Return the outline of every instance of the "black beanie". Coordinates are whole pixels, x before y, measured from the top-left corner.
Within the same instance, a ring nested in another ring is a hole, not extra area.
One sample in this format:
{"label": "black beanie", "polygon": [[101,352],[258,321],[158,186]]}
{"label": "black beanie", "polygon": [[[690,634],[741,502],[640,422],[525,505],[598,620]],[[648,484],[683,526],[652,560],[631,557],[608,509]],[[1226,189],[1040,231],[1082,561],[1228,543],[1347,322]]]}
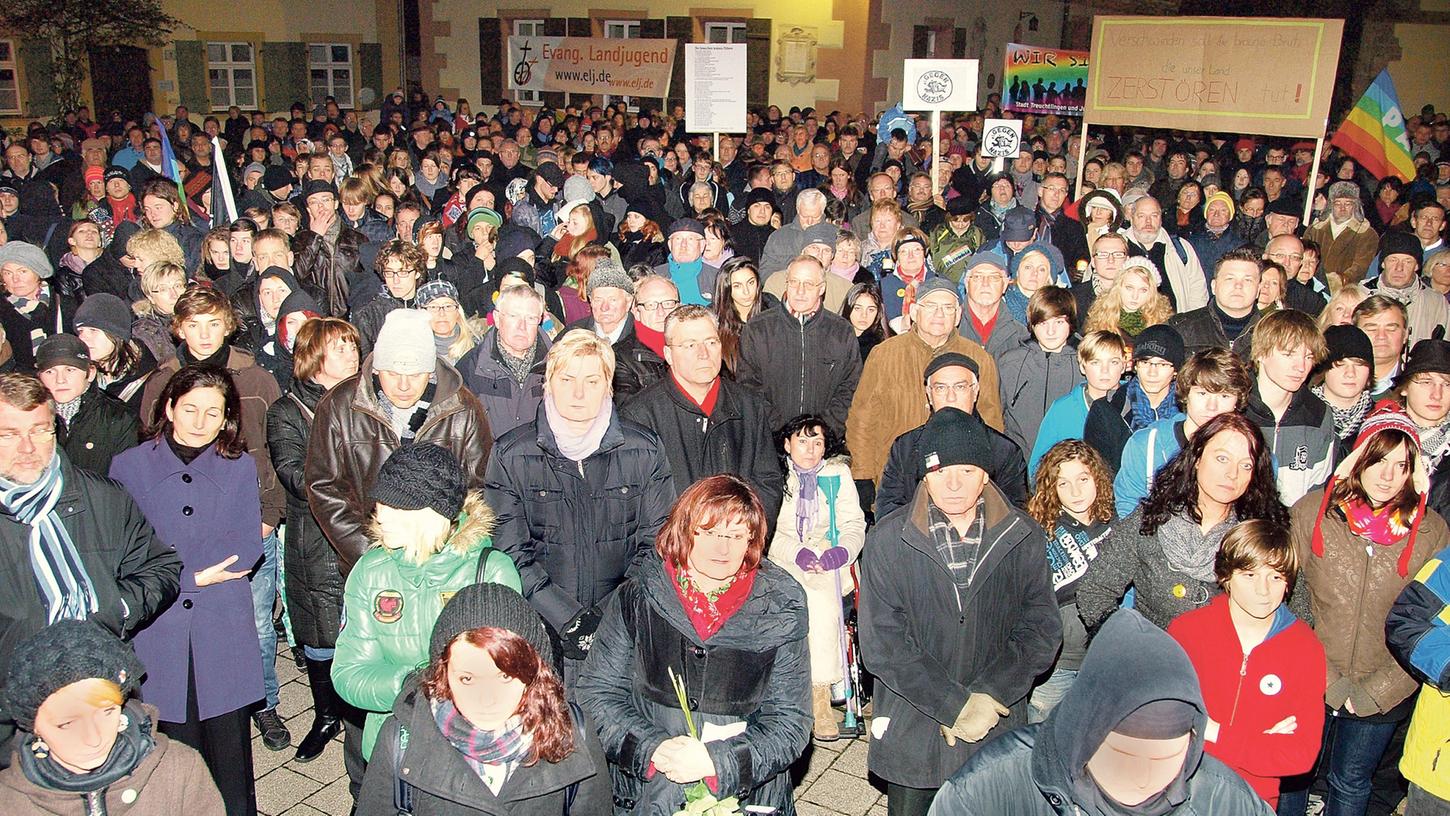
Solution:
{"label": "black beanie", "polygon": [[1175,369],[1182,368],[1186,354],[1183,340],[1178,331],[1166,324],[1159,324],[1145,328],[1134,340],[1133,347],[1134,361],[1149,358],[1159,358],[1171,363]]}
{"label": "black beanie", "polygon": [[1132,738],[1158,740],[1179,738],[1191,731],[1197,722],[1198,710],[1194,705],[1186,701],[1174,699],[1159,699],[1147,703],[1131,712],[1113,728],[1113,732]]}
{"label": "black beanie", "polygon": [[368,496],[375,501],[393,508],[406,510],[431,509],[450,521],[456,519],[462,510],[467,491],[462,466],[451,451],[432,443],[421,442],[403,446],[392,453],[382,465]]}
{"label": "black beanie", "polygon": [[118,343],[123,343],[132,339],[132,326],[135,319],[128,305],[114,294],[99,292],[85,298],[75,312],[74,319],[76,328],[95,328],[108,334]]}
{"label": "black beanie", "polygon": [[1418,238],[1409,232],[1388,231],[1380,238],[1379,249],[1379,254],[1381,265],[1391,254],[1405,254],[1415,259],[1417,267],[1423,263],[1423,249]]}
{"label": "black beanie", "polygon": [[932,375],[943,368],[952,367],[963,367],[972,372],[975,376],[979,376],[979,367],[976,361],[963,354],[952,352],[947,352],[934,357],[928,365],[924,373],[923,382],[929,381]]}
{"label": "black beanie", "polygon": [[4,712],[24,730],[33,730],[36,712],[51,694],[73,683],[90,679],[110,680],[120,686],[124,698],[131,696],[139,686],[144,669],[130,646],[93,621],[60,620],[19,643],[13,652],[0,699]]}
{"label": "black beanie", "polygon": [[1328,353],[1325,359],[1320,365],[1325,371],[1340,360],[1356,358],[1373,367],[1373,349],[1371,341],[1364,331],[1353,325],[1347,324],[1332,326],[1326,329],[1324,333]]}
{"label": "black beanie", "polygon": [[430,661],[437,661],[451,642],[461,633],[483,627],[493,627],[508,630],[522,637],[535,649],[546,664],[554,668],[552,645],[541,618],[518,592],[502,584],[479,583],[468,586],[457,592],[446,604],[434,625],[429,644]]}
{"label": "black beanie", "polygon": [[924,426],[917,449],[923,459],[925,471],[930,472],[954,465],[972,465],[985,470],[991,470],[992,457],[985,427],[980,420],[956,408],[946,407],[934,412]]}

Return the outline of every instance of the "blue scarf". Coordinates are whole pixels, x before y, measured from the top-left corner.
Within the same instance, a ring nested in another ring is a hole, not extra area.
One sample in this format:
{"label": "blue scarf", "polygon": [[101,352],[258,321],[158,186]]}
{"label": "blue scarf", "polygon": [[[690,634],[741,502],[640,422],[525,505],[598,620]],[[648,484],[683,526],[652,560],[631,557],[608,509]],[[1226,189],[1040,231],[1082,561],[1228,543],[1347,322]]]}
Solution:
{"label": "blue scarf", "polygon": [[1011,316],[1024,326],[1029,325],[1027,319],[1027,309],[1029,298],[1015,285],[1009,284],[1002,299],[1002,304]]}
{"label": "blue scarf", "polygon": [[0,511],[17,522],[30,527],[29,555],[39,595],[46,605],[48,624],[63,619],[83,620],[98,610],[96,590],[68,532],[55,510],[63,488],[59,454],[53,454],[47,470],[32,484],[16,484],[0,477]]}
{"label": "blue scarf", "polygon": [[1135,432],[1159,420],[1170,418],[1176,415],[1176,383],[1170,383],[1167,393],[1156,409],[1151,404],[1137,379],[1132,377],[1126,386],[1127,390],[1126,398],[1130,409],[1129,420],[1130,431]]}
{"label": "blue scarf", "polygon": [[703,268],[703,259],[698,259],[689,263],[680,263],[671,258],[668,263],[669,275],[679,291],[679,302],[683,304],[708,305],[708,301],[700,289],[698,277]]}

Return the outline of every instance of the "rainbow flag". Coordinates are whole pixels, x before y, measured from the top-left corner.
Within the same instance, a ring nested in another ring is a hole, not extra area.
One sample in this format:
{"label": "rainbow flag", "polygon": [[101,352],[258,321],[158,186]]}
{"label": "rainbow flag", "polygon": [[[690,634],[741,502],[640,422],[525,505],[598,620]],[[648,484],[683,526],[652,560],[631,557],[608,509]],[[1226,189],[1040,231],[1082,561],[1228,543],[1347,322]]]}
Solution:
{"label": "rainbow flag", "polygon": [[1398,97],[1391,77],[1386,69],[1379,74],[1353,108],[1330,142],[1355,159],[1374,176],[1381,179],[1394,175],[1407,182],[1416,176]]}
{"label": "rainbow flag", "polygon": [[152,112],[151,116],[157,121],[162,149],[162,174],[177,185],[179,198],[185,208],[188,197],[183,185],[178,169],[178,162],[170,141],[164,122]]}

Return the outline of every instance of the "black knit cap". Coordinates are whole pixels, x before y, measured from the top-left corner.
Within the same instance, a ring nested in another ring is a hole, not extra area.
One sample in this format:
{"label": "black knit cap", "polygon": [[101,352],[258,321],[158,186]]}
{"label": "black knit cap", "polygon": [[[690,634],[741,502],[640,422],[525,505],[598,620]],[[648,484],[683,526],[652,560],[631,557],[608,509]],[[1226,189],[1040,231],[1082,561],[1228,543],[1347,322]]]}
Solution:
{"label": "black knit cap", "polygon": [[406,510],[431,509],[450,521],[457,518],[462,510],[467,491],[462,466],[451,451],[432,443],[421,442],[402,447],[392,453],[381,467],[368,496],[375,501],[393,508]]}
{"label": "black knit cap", "polygon": [[985,470],[991,470],[992,460],[989,443],[985,427],[980,420],[956,408],[946,407],[933,413],[925,425],[917,447],[927,472],[931,472],[955,465],[972,465]]}
{"label": "black knit cap", "polygon": [[1436,373],[1450,375],[1450,341],[1429,338],[1417,342],[1411,350],[1402,371],[1396,380],[1395,387],[1408,383],[1411,378],[1422,373]]}
{"label": "black knit cap", "polygon": [[430,661],[437,661],[451,642],[461,633],[483,627],[495,627],[513,632],[524,638],[538,653],[549,666],[554,667],[552,645],[541,618],[518,592],[502,584],[479,583],[468,586],[457,592],[446,604],[434,625],[429,644]]}
{"label": "black knit cap", "polygon": [[118,342],[125,342],[132,339],[132,327],[134,318],[127,304],[114,294],[103,292],[98,292],[86,297],[75,313],[74,320],[76,328],[94,328],[105,332]]}
{"label": "black knit cap", "polygon": [[310,179],[303,186],[302,200],[305,201],[312,196],[318,194],[330,194],[337,198],[338,194],[337,188],[332,182],[319,179]]}
{"label": "black knit cap", "polygon": [[1328,354],[1324,361],[1319,365],[1326,370],[1341,360],[1357,358],[1372,366],[1373,362],[1373,349],[1371,340],[1364,331],[1352,324],[1330,326],[1324,333]]}
{"label": "black knit cap", "polygon": [[0,690],[0,707],[24,730],[33,730],[36,712],[51,694],[73,683],[90,679],[110,680],[120,686],[124,697],[134,694],[145,670],[130,646],[93,621],[61,620],[48,626],[19,643],[12,655],[3,690]]}
{"label": "black knit cap", "polygon": [[1380,240],[1379,247],[1379,255],[1381,263],[1391,255],[1396,254],[1405,254],[1415,259],[1417,266],[1423,264],[1423,249],[1418,238],[1410,233],[1391,230],[1384,233]]}
{"label": "black knit cap", "polygon": [[1186,354],[1183,340],[1178,331],[1166,324],[1158,324],[1146,328],[1134,339],[1133,350],[1134,360],[1153,358],[1160,358],[1170,363],[1177,369],[1182,367]]}

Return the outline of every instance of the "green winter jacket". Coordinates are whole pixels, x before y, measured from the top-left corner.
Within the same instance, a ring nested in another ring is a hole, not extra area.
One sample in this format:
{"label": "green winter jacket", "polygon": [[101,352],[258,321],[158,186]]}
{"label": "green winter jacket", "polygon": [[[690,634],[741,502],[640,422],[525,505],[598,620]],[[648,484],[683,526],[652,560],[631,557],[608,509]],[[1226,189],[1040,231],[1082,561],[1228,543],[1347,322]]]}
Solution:
{"label": "green winter jacket", "polygon": [[[471,493],[463,508],[463,522],[445,547],[420,566],[405,559],[403,550],[374,546],[359,559],[348,576],[344,596],[342,627],[337,638],[332,674],[337,693],[349,703],[367,712],[363,743],[364,758],[370,757],[376,737],[408,675],[428,663],[430,634],[443,606],[457,591],[476,582],[480,555],[488,546],[482,581],[501,584],[521,592],[520,576],[511,559],[501,550],[491,549],[493,515],[478,493]],[[451,544],[460,538],[473,543],[460,555]]]}

